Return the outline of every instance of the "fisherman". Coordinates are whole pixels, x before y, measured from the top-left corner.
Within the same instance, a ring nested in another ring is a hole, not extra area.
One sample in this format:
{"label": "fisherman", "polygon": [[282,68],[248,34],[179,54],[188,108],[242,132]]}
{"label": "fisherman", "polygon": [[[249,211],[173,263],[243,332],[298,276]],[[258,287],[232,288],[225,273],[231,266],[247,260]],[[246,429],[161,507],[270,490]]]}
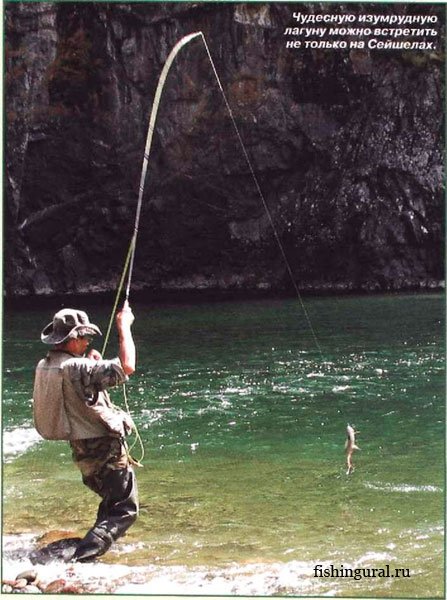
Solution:
{"label": "fisherman", "polygon": [[102,498],[94,525],[79,543],[72,558],[73,561],[86,562],[104,554],[116,539],[123,535],[136,519],[138,514],[138,498],[136,480],[124,437],[135,427],[129,415],[111,403],[107,388],[123,384],[135,370],[136,352],[131,330],[135,318],[126,300],[122,310],[116,316],[116,324],[119,337],[119,358],[104,360],[99,352],[93,349],[86,353],[94,335],[102,335],[98,326],[90,322],[88,315],[83,311],[72,309],[62,309],[55,314],[52,321],[42,330],[41,341],[52,346],[46,357],[39,362],[36,369],[33,399],[34,422],[37,430],[43,438],[53,440],[68,440],[72,450],[73,460],[80,470],[84,484]]}

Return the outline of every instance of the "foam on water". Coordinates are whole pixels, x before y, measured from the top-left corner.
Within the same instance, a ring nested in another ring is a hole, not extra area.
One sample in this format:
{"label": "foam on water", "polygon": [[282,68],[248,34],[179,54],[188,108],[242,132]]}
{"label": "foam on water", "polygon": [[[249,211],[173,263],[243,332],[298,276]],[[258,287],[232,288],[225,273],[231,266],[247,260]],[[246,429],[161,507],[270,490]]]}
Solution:
{"label": "foam on water", "polygon": [[33,446],[41,442],[42,439],[35,429],[30,427],[24,427],[20,428],[16,428],[4,431],[2,436],[3,454],[4,462],[11,462],[16,456],[25,452]]}
{"label": "foam on water", "polygon": [[[86,593],[130,594],[147,595],[205,595],[284,596],[339,595],[349,585],[359,584],[346,575],[342,577],[329,579],[315,576],[315,561],[292,560],[287,562],[251,562],[235,563],[220,567],[199,566],[191,567],[180,565],[167,566],[154,564],[132,566],[118,562],[108,563],[101,560],[95,563],[69,564],[56,561],[45,565],[32,565],[26,555],[36,544],[37,536],[33,534],[4,535],[3,558],[3,579],[13,579],[22,571],[30,568],[37,571],[38,577],[44,586],[56,580],[64,579],[68,584],[81,587]],[[329,561],[317,561],[322,569],[334,567],[343,569],[381,567],[396,560],[396,556],[389,552],[369,552],[347,560],[335,558]],[[141,542],[135,544],[118,543],[104,559],[109,561],[124,558],[142,546]],[[370,579],[368,585],[375,589],[382,589],[391,585],[391,580]]]}
{"label": "foam on water", "polygon": [[159,408],[151,410],[147,409],[143,409],[141,412],[142,420],[144,424],[149,426],[162,420],[165,418],[166,414],[170,412],[171,408]]}
{"label": "foam on water", "polygon": [[350,389],[350,386],[348,385],[344,385],[346,386],[334,386],[332,389],[333,392],[336,393],[340,393],[346,391]]}
{"label": "foam on water", "polygon": [[2,574],[4,580],[13,579],[22,571],[30,569],[37,571],[39,579],[45,586],[57,579],[63,579],[70,583],[87,586],[90,591],[113,592],[115,587],[122,584],[128,577],[132,581],[140,576],[140,572],[144,571],[144,567],[130,567],[126,565],[90,563],[84,564],[68,564],[58,561],[54,561],[44,565],[33,565],[27,557],[28,552],[35,547],[37,537],[33,534],[21,534],[17,535],[3,535]]}
{"label": "foam on water", "polygon": [[[293,561],[286,563],[258,563],[228,566],[223,568],[172,566],[158,566],[153,564],[146,566],[131,566],[120,564],[107,564],[102,562],[79,564],[68,564],[57,561],[44,565],[33,565],[26,556],[31,548],[34,548],[37,538],[34,534],[4,535],[3,544],[3,579],[14,579],[20,572],[31,568],[37,571],[40,580],[45,586],[57,579],[64,579],[68,582],[84,586],[87,590],[95,592],[128,594],[207,594],[270,595],[276,593],[304,593],[317,590],[319,586],[313,575],[313,564],[299,561]],[[135,549],[132,545],[126,544],[119,547],[119,554],[124,556]],[[116,555],[116,549],[110,553]]]}
{"label": "foam on water", "polygon": [[294,562],[289,563],[253,564],[216,569],[201,568],[189,569],[182,567],[166,567],[157,570],[149,568],[147,574],[150,578],[145,583],[128,583],[118,587],[115,592],[121,594],[180,594],[253,595],[268,595],[284,593],[304,594],[316,589],[311,565],[301,562]]}
{"label": "foam on water", "polygon": [[404,484],[376,483],[364,482],[364,486],[369,489],[386,492],[405,493],[433,492],[441,492],[443,491],[441,487],[430,485],[414,485]]}
{"label": "foam on water", "polygon": [[[3,558],[3,579],[14,579],[21,571],[32,568],[37,571],[40,580],[45,586],[57,579],[64,579],[67,583],[81,586],[88,592],[147,595],[151,594],[174,595],[247,595],[254,596],[335,594],[339,584],[333,580],[328,590],[328,581],[314,576],[315,562],[293,560],[286,562],[248,562],[240,564],[231,564],[221,568],[203,566],[189,567],[181,565],[167,566],[152,564],[141,566],[132,566],[116,563],[110,564],[100,561],[95,563],[75,564],[54,561],[45,565],[32,565],[26,555],[35,546],[37,538],[34,534],[4,535]],[[392,560],[392,556],[384,553],[369,553],[353,562],[352,566]],[[140,545],[120,544],[110,552],[110,557],[126,556]],[[329,563],[322,562],[322,567],[329,567]]]}

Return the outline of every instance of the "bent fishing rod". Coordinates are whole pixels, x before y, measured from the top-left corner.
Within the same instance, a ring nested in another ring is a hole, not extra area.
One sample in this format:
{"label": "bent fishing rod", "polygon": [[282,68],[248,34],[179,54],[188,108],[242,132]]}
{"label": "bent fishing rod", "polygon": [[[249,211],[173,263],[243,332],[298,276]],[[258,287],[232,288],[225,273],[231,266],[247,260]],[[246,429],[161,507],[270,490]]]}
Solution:
{"label": "bent fishing rod", "polygon": [[234,115],[225,93],[204,35],[202,31],[198,31],[182,38],[172,49],[164,65],[158,81],[150,116],[140,180],[134,228],[115,302],[106,336],[104,347],[106,346],[112,325],[114,316],[127,272],[127,283],[125,293],[125,305],[128,305],[134,267],[135,255],[142,205],[155,125],[163,89],[171,66],[180,50],[192,41],[200,38],[203,43],[219,88],[221,92],[240,146],[255,185],[256,190],[266,213],[294,289],[299,301],[318,351],[323,354],[318,338],[303,300],[279,235],[273,220],[272,215],[260,186],[249,156],[244,144],[235,120]]}
{"label": "bent fishing rod", "polygon": [[183,37],[172,49],[164,65],[158,81],[151,112],[147,134],[139,185],[137,205],[135,216],[134,228],[127,254],[125,261],[122,275],[119,283],[115,301],[106,335],[103,350],[106,347],[113,323],[113,318],[116,311],[124,283],[127,272],[127,282],[125,292],[125,299],[124,306],[128,304],[134,267],[135,253],[142,207],[146,178],[156,121],[161,97],[168,73],[179,51],[192,40],[201,36],[204,39],[202,32],[196,32]]}

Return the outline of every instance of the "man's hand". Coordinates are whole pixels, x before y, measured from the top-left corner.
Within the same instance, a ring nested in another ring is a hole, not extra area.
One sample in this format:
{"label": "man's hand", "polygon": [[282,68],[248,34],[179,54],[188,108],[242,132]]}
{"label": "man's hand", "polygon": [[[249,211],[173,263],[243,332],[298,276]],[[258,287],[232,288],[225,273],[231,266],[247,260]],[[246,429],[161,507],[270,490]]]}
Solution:
{"label": "man's hand", "polygon": [[135,428],[134,422],[129,414],[125,413],[124,417],[123,418],[123,424],[125,435],[129,435]]}
{"label": "man's hand", "polygon": [[116,323],[118,331],[119,341],[119,356],[122,367],[126,375],[130,375],[135,372],[136,364],[136,350],[132,335],[131,328],[135,318],[127,300],[126,300],[121,311],[116,316]]}
{"label": "man's hand", "polygon": [[92,349],[88,352],[87,357],[88,358],[97,361],[101,360],[102,358],[102,356],[100,352],[94,349]]}
{"label": "man's hand", "polygon": [[124,330],[122,329],[130,329],[135,319],[135,318],[127,300],[126,300],[121,311],[117,313],[116,318],[116,324],[119,332]]}

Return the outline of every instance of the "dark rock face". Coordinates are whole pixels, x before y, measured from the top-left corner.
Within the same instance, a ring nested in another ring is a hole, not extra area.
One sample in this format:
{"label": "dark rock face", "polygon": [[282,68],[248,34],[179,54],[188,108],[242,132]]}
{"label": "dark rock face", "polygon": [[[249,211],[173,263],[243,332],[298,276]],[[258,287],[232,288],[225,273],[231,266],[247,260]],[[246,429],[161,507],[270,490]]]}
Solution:
{"label": "dark rock face", "polygon": [[[343,5],[168,3],[105,4],[101,3],[13,3],[5,7],[6,103],[7,131],[5,193],[5,289],[7,296],[82,293],[115,289],[131,237],[148,120],[158,78],[170,50],[181,37],[194,31],[203,31],[247,152],[298,286],[305,290],[380,290],[436,287],[443,278],[443,61],[438,52],[326,50],[298,50],[285,47],[284,28],[293,25],[292,12],[343,12]],[[151,155],[135,263],[134,287],[143,290],[233,289],[286,291],[290,286],[288,272],[217,84],[201,38],[183,48],[170,71],[161,102]],[[436,14],[444,32],[442,5],[377,6],[376,10]],[[349,12],[361,11],[362,5],[349,4]]]}

